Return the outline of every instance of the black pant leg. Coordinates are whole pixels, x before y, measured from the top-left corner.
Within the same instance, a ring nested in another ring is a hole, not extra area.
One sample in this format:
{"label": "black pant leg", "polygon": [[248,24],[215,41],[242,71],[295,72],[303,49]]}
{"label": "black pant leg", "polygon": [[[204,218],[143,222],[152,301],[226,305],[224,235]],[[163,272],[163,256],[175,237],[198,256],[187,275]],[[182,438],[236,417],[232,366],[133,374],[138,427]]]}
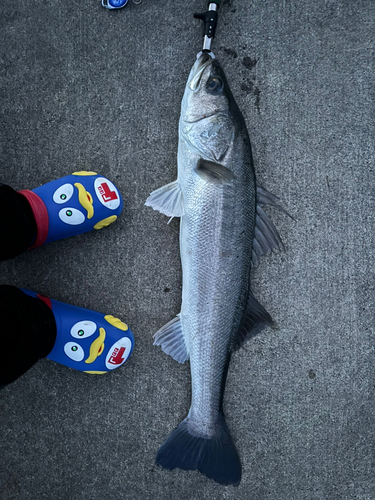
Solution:
{"label": "black pant leg", "polygon": [[1,219],[0,234],[0,260],[4,260],[17,255],[21,253],[25,250],[30,247],[37,233],[37,228],[34,216],[30,206],[26,198],[7,185],[0,184],[0,215]]}
{"label": "black pant leg", "polygon": [[28,296],[16,287],[0,284],[0,386],[11,383],[28,370],[40,358],[46,357],[53,348],[56,337],[56,323],[52,311],[42,300]]}

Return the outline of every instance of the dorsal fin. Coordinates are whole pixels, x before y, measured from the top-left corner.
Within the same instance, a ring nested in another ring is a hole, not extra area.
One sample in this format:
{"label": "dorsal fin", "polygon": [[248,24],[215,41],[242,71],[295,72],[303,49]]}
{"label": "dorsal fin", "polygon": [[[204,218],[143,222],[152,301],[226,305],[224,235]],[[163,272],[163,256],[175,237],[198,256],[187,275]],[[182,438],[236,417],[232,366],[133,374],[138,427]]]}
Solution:
{"label": "dorsal fin", "polygon": [[276,228],[271,220],[259,205],[264,204],[270,205],[280,210],[293,219],[277,202],[278,198],[257,184],[257,195],[256,218],[255,236],[254,236],[252,252],[252,266],[257,265],[259,261],[259,257],[277,249],[284,250],[284,246],[280,236]]}
{"label": "dorsal fin", "polygon": [[234,349],[239,349],[245,342],[259,333],[264,325],[268,325],[273,326],[273,321],[270,315],[254,296],[250,289],[249,293],[247,305],[237,337],[234,342]]}
{"label": "dorsal fin", "polygon": [[293,220],[295,219],[278,203],[279,198],[275,195],[271,193],[261,186],[257,184],[256,186],[257,194],[257,203],[260,205],[270,205],[278,209],[284,213]]}

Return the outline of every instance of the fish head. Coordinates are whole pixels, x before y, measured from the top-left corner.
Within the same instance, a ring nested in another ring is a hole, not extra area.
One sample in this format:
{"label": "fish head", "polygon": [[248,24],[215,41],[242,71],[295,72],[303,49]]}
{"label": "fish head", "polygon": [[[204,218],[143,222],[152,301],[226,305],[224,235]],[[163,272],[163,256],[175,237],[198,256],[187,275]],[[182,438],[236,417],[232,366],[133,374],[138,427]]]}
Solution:
{"label": "fish head", "polygon": [[206,117],[211,116],[220,112],[228,112],[230,107],[230,102],[233,98],[223,70],[220,64],[216,58],[212,58],[208,53],[202,53],[193,66],[190,72],[185,91],[182,104],[182,116],[184,121],[188,123],[192,123]]}
{"label": "fish head", "polygon": [[180,131],[182,138],[186,140],[191,148],[195,149],[204,157],[213,161],[221,161],[234,139],[238,122],[235,111],[237,106],[235,102],[223,70],[219,62],[204,52],[196,61],[190,72],[181,106]]}

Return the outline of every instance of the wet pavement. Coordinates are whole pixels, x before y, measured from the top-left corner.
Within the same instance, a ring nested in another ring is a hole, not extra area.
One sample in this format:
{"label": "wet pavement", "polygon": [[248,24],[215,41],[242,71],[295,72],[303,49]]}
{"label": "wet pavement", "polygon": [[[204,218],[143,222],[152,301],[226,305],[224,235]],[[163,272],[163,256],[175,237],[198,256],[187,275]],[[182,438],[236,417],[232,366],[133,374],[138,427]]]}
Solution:
{"label": "wet pavement", "polygon": [[189,364],[179,365],[151,343],[153,333],[180,311],[181,287],[177,218],[167,225],[168,218],[143,205],[151,191],[175,179],[179,110],[187,75],[202,44],[202,26],[191,15],[206,8],[205,2],[145,0],[115,12],[103,9],[99,0],[14,1],[0,5],[0,181],[19,189],[29,189],[79,170],[96,171],[114,181],[124,197],[124,214],[110,227],[38,248],[0,264],[0,282],[34,290],[58,300],[116,316],[128,323],[136,336],[136,348],[124,366],[105,376],[90,376],[42,359],[29,372],[0,392],[0,500],[237,499],[272,500],[375,499],[374,440],[374,118],[373,57],[374,3],[365,0],[287,2],[224,0],[212,50],[221,62],[248,127],[259,184],[278,196],[295,221],[274,210],[268,209],[285,243],[286,251],[263,258],[252,274],[253,292],[277,322],[277,329],[266,329],[232,357],[223,409],[243,466],[243,477],[239,488],[223,487],[194,472],[163,470],[153,464],[159,446],[188,412],[190,393]]}

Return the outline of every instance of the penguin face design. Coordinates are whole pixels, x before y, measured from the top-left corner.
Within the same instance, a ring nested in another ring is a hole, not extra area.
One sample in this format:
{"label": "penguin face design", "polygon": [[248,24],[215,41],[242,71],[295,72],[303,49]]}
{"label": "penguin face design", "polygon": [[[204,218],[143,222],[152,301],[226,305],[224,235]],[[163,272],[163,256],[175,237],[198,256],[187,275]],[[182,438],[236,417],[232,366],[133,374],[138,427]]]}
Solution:
{"label": "penguin face design", "polygon": [[51,360],[80,371],[92,374],[103,374],[121,366],[128,358],[132,352],[134,345],[134,335],[127,325],[118,318],[91,310],[67,304],[26,289],[21,289],[25,294],[43,301],[51,310],[54,316],[56,325],[56,336],[55,343],[51,351],[46,357]]}
{"label": "penguin face design", "polygon": [[[81,183],[77,182],[73,185],[67,182],[55,190],[53,194],[53,200],[57,205],[69,204],[65,207],[60,209],[58,213],[60,220],[66,224],[73,225],[79,225],[84,223],[86,219],[90,219],[94,216],[93,200],[92,196]],[[76,206],[71,206],[73,203],[67,203],[71,200],[74,195],[76,195],[73,200],[74,204]],[[86,215],[79,209],[82,208],[86,211]]]}
{"label": "penguin face design", "polygon": [[123,201],[120,193],[115,185],[108,179],[93,172],[76,172],[72,174],[50,182],[33,190],[44,204],[47,210],[48,216],[43,224],[47,226],[48,234],[43,243],[47,243],[93,230],[97,230],[107,226],[115,221],[123,209]]}
{"label": "penguin face design", "polygon": [[[99,326],[95,321],[85,320],[76,322],[70,329],[70,338],[65,338],[66,341],[63,347],[64,354],[70,360],[65,363],[74,368],[90,373],[101,374],[114,369],[122,365],[130,355],[132,348],[131,338],[122,336],[122,332],[127,331],[129,327],[118,319],[108,315],[103,318],[108,325]],[[111,347],[106,350],[106,343]],[[99,359],[104,354],[106,355]]]}
{"label": "penguin face design", "polygon": [[[80,321],[73,325],[70,331],[71,336],[77,340],[73,341],[67,342],[64,347],[64,351],[67,356],[74,361],[81,362],[85,357],[85,351],[83,346],[78,342],[78,339],[85,339],[93,335],[97,329],[96,323],[89,321]],[[102,348],[105,346],[103,342],[99,347],[97,355],[101,354]],[[85,344],[87,349],[87,342],[86,344]]]}
{"label": "penguin face design", "polygon": [[[59,212],[59,217],[64,223],[73,225],[82,224],[86,219],[91,219],[94,215],[94,201],[92,196],[82,183],[76,182],[74,184],[66,183],[57,188],[53,194],[53,202],[59,205],[66,204],[73,198],[75,207],[64,207]],[[111,181],[103,177],[97,177],[92,187],[100,203],[109,210],[115,210],[119,207],[121,200],[117,189]],[[86,215],[80,209],[80,208],[85,209]]]}

